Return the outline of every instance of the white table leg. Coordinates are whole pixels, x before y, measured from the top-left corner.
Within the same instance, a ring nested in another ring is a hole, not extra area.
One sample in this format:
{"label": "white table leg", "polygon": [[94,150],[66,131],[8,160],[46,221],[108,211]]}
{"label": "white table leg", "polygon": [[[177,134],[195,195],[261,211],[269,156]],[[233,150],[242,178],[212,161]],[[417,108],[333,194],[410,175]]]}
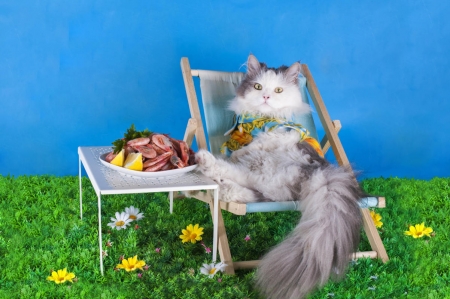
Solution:
{"label": "white table leg", "polygon": [[169,191],[169,195],[170,207],[170,214],[174,213],[173,212],[173,191]]}
{"label": "white table leg", "polygon": [[81,160],[79,157],[79,189],[80,205],[80,219],[82,219],[82,185],[81,168]]}
{"label": "white table leg", "polygon": [[101,195],[102,194],[98,193],[98,221],[99,225],[98,229],[99,237],[99,248],[100,254],[99,252],[100,260],[100,269],[102,277],[104,274],[103,264],[103,260],[102,237],[102,233],[101,214]]}
{"label": "white table leg", "polygon": [[219,191],[217,187],[215,190],[214,188],[214,200],[213,219],[213,255],[212,259],[214,263],[216,262],[217,258],[218,236],[218,218],[219,204],[218,200],[219,196]]}

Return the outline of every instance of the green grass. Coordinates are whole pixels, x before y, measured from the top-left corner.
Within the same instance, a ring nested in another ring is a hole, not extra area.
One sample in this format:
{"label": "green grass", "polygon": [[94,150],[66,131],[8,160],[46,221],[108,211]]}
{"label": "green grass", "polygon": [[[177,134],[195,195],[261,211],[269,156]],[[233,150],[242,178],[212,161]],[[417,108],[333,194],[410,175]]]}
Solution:
{"label": "green grass", "polygon": [[[253,286],[254,271],[240,271],[234,276],[219,274],[212,279],[200,273],[201,264],[211,262],[211,254],[206,253],[201,244],[183,244],[179,238],[182,229],[189,224],[199,223],[204,229],[203,242],[212,249],[212,223],[208,208],[204,203],[191,199],[175,200],[173,215],[169,213],[167,194],[162,193],[150,194],[102,196],[103,244],[109,255],[104,258],[105,276],[100,276],[98,244],[97,198],[88,179],[83,177],[83,221],[79,216],[78,177],[28,176],[0,176],[0,298],[260,298]],[[386,265],[377,260],[361,259],[351,264],[345,280],[336,283],[330,282],[310,298],[450,298],[450,257],[449,244],[450,179],[437,178],[429,181],[379,178],[365,180],[361,183],[366,191],[387,197],[387,208],[375,210],[381,214],[384,225],[379,231],[390,258]],[[237,260],[257,259],[286,235],[298,221],[299,213],[295,212],[249,214],[243,218],[225,212],[224,216],[228,227],[228,237]],[[134,222],[127,230],[111,231],[107,224],[115,213],[131,205],[138,207],[146,217],[138,222],[139,228],[134,230]],[[129,273],[114,270],[122,255],[126,257],[137,255],[149,265],[149,270]],[[409,225],[423,222],[434,229],[435,237],[416,239],[403,235]],[[52,271],[64,268],[76,274],[77,281],[58,285],[46,279]],[[364,235],[359,249],[370,250]],[[250,242],[243,240],[247,234],[251,236]],[[105,246],[109,239],[112,243],[111,247]]]}

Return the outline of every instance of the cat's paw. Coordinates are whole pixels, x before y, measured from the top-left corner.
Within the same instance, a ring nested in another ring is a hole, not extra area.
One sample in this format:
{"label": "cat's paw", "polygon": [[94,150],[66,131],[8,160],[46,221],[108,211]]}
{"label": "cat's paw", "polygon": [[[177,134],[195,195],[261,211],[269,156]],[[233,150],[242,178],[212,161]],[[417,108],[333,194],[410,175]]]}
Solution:
{"label": "cat's paw", "polygon": [[206,150],[199,150],[195,155],[195,160],[197,164],[200,171],[207,176],[213,178],[215,178],[215,172],[214,170],[216,162],[216,158],[209,152]]}

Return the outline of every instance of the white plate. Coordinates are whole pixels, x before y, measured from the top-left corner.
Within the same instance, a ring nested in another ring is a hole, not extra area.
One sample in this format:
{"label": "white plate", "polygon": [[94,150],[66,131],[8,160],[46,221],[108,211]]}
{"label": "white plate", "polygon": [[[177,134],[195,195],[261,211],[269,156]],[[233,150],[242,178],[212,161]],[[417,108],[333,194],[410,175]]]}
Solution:
{"label": "white plate", "polygon": [[118,166],[112,164],[106,161],[105,158],[108,153],[105,153],[99,157],[100,162],[105,166],[109,168],[117,171],[123,174],[140,177],[153,178],[171,176],[179,176],[190,171],[194,170],[197,166],[196,164],[182,168],[170,170],[162,171],[151,172],[139,171],[132,170]]}

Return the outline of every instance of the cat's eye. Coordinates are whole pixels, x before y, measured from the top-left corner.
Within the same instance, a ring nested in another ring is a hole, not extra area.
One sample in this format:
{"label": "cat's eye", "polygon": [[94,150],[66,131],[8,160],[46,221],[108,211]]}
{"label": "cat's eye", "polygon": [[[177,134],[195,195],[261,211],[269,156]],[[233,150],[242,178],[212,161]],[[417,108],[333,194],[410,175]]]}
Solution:
{"label": "cat's eye", "polygon": [[254,86],[255,89],[258,90],[262,90],[262,85],[258,83],[255,83]]}
{"label": "cat's eye", "polygon": [[274,91],[277,93],[279,93],[283,92],[283,88],[279,87],[276,87]]}

